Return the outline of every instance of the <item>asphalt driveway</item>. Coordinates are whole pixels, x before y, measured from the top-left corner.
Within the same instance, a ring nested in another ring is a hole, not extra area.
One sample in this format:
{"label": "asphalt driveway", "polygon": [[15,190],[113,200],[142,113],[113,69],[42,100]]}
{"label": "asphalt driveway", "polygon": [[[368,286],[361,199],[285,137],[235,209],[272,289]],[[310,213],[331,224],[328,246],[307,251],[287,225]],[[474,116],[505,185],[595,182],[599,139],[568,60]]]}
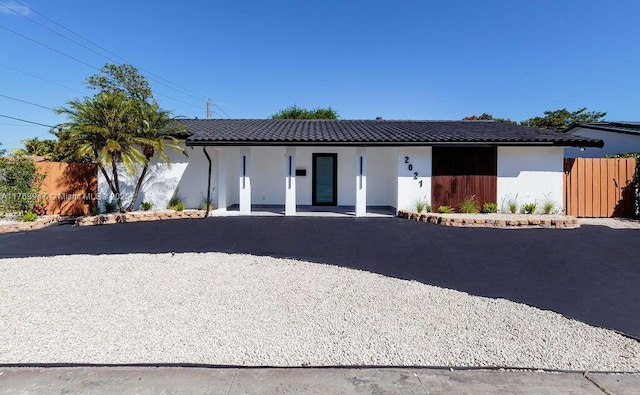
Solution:
{"label": "asphalt driveway", "polygon": [[0,257],[27,257],[78,254],[112,254],[180,252],[227,252],[292,258],[347,267],[454,289],[478,296],[499,297],[553,311],[590,324],[610,328],[640,339],[640,231],[612,229],[596,226],[586,226],[573,230],[537,229],[510,230],[498,229],[450,228],[397,219],[351,218],[228,217],[82,227],[58,225],[37,231],[0,235]]}

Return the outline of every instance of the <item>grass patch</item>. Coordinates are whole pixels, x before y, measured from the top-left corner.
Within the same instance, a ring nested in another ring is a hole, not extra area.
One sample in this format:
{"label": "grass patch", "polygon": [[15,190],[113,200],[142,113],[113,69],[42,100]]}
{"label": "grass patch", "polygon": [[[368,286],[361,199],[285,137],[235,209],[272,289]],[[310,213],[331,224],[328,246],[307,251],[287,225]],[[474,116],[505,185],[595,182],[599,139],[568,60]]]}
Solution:
{"label": "grass patch", "polygon": [[537,203],[535,202],[531,203],[526,203],[522,205],[521,212],[524,214],[534,214],[536,211],[537,207]]}
{"label": "grass patch", "polygon": [[487,202],[485,203],[484,203],[481,209],[481,212],[484,213],[497,213],[498,209],[498,207],[497,203]]}
{"label": "grass patch", "polygon": [[479,206],[476,200],[476,196],[472,195],[464,199],[464,201],[460,204],[459,211],[460,213],[473,214],[478,213],[479,211]]}
{"label": "grass patch", "polygon": [[455,213],[455,209],[453,207],[444,205],[439,207],[438,208],[438,213],[443,214],[450,214]]}

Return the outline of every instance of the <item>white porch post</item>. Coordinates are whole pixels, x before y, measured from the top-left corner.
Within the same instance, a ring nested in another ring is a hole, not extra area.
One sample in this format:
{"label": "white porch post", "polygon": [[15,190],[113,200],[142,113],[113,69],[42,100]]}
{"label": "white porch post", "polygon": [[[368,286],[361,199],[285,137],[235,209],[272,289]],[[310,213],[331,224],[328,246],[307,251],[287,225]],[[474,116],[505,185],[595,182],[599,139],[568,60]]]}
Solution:
{"label": "white porch post", "polygon": [[366,162],[366,148],[362,147],[358,147],[356,154],[356,193],[355,216],[360,217],[366,216],[366,171],[367,167]]}
{"label": "white porch post", "polygon": [[296,215],[296,147],[287,147],[285,154],[285,216]]}
{"label": "white porch post", "polygon": [[251,214],[251,194],[250,171],[250,146],[245,148],[241,148],[240,152],[239,193],[239,210],[240,214],[247,215]]}
{"label": "white porch post", "polygon": [[227,186],[226,177],[227,171],[226,164],[226,152],[222,149],[218,149],[216,153],[217,153],[217,206],[217,211],[227,211]]}

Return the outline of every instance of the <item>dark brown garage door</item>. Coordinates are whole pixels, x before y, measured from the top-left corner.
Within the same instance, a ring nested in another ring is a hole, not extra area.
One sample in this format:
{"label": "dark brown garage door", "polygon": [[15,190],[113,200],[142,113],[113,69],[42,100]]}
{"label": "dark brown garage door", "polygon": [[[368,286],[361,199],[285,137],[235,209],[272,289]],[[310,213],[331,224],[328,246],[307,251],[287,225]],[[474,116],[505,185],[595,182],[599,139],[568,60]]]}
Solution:
{"label": "dark brown garage door", "polygon": [[454,207],[457,211],[460,204],[465,198],[475,195],[477,200],[480,205],[486,202],[497,203],[497,147],[433,147],[432,172],[432,206],[435,212],[439,206],[445,205]]}

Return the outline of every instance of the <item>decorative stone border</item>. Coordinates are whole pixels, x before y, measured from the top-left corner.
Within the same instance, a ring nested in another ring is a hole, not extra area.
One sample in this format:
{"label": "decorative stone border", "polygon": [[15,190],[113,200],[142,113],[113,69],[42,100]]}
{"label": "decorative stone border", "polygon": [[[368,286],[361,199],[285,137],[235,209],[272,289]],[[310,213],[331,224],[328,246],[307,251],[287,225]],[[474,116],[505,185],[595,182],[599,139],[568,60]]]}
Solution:
{"label": "decorative stone border", "polygon": [[59,221],[59,215],[52,215],[50,216],[46,216],[38,217],[35,221],[31,222],[23,222],[19,221],[12,223],[8,224],[0,225],[0,233],[5,233],[26,231],[40,229],[55,223]]}
{"label": "decorative stone border", "polygon": [[140,222],[164,220],[175,219],[204,218],[205,214],[205,210],[186,210],[182,211],[164,210],[157,211],[148,211],[124,213],[104,214],[93,216],[87,216],[76,218],[76,225],[82,226],[99,225],[121,223]]}
{"label": "decorative stone border", "polygon": [[447,226],[462,227],[481,227],[504,228],[559,228],[570,229],[579,227],[578,219],[570,216],[526,215],[514,215],[502,214],[498,215],[486,214],[450,214],[428,213],[418,213],[405,210],[399,210],[398,217],[421,222]]}

